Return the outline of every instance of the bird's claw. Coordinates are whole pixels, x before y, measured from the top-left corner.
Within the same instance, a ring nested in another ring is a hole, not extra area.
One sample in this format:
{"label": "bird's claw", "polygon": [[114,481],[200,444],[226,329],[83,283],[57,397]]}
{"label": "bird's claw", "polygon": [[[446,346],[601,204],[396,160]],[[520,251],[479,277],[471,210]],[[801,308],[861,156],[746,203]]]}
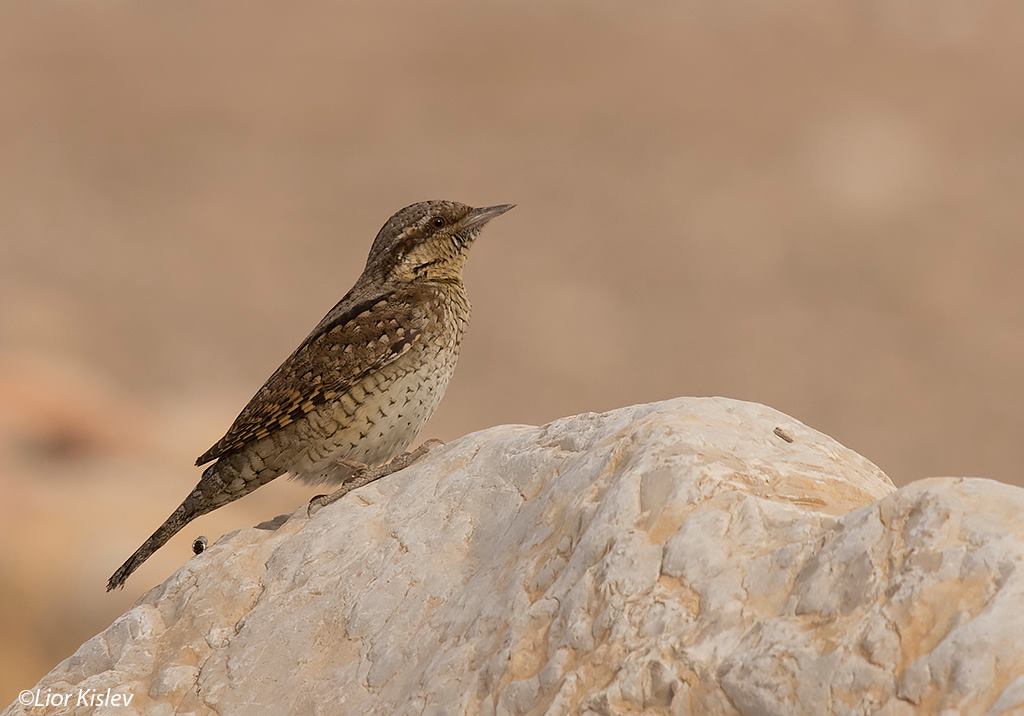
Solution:
{"label": "bird's claw", "polygon": [[312,517],[324,506],[329,503],[327,501],[328,495],[323,494],[319,494],[310,499],[307,508],[307,517]]}

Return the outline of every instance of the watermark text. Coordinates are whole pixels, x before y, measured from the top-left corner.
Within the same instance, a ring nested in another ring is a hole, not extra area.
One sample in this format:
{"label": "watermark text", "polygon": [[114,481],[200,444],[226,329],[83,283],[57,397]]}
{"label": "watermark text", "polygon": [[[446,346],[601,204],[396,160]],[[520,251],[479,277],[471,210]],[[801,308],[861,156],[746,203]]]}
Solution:
{"label": "watermark text", "polygon": [[119,692],[109,688],[105,690],[98,690],[94,688],[78,688],[67,692],[55,691],[51,688],[24,690],[18,695],[18,703],[23,706],[33,708],[65,708],[83,706],[87,707],[122,706],[129,706],[135,694]]}

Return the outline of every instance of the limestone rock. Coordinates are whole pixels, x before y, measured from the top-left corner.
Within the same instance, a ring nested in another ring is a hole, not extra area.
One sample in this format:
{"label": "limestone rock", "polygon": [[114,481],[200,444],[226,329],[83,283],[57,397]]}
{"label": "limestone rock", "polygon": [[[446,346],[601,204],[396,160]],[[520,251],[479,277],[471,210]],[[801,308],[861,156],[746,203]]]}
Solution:
{"label": "limestone rock", "polygon": [[[1024,490],[980,479],[931,479],[897,490],[879,468],[825,436],[765,406],[716,398],[676,400],[566,418],[542,427],[502,426],[460,438],[409,469],[357,491],[307,520],[303,505],[290,519],[225,535],[42,679],[36,688],[54,693],[92,689],[132,695],[129,707],[69,708],[69,713],[134,714],[711,714],[1021,713],[1024,701]],[[7,713],[46,713],[12,704]]]}

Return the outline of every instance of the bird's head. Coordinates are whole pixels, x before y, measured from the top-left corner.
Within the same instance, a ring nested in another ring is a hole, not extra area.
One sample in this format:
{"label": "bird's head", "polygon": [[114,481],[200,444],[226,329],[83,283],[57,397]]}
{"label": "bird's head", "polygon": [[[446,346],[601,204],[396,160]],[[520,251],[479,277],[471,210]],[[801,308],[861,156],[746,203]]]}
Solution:
{"label": "bird's head", "polygon": [[406,281],[427,280],[459,280],[469,247],[486,223],[513,208],[513,204],[474,208],[457,202],[436,200],[416,203],[399,210],[381,228],[371,248],[364,273],[388,280]]}

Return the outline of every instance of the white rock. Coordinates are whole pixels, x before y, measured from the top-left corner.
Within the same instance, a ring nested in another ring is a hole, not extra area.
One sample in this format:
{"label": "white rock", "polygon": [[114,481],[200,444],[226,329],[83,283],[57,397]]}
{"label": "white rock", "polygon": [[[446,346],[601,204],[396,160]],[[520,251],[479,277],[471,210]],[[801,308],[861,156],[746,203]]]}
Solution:
{"label": "white rock", "polygon": [[[722,399],[680,399],[556,421],[544,427],[504,426],[469,435],[435,452],[408,470],[361,489],[307,520],[304,506],[276,529],[244,529],[219,540],[43,678],[38,688],[118,690],[134,697],[125,713],[314,714],[810,714],[1009,713],[1024,708],[1024,491],[984,479],[931,479],[897,490],[876,466],[827,437],[768,407]],[[6,713],[29,713],[14,703]]]}

